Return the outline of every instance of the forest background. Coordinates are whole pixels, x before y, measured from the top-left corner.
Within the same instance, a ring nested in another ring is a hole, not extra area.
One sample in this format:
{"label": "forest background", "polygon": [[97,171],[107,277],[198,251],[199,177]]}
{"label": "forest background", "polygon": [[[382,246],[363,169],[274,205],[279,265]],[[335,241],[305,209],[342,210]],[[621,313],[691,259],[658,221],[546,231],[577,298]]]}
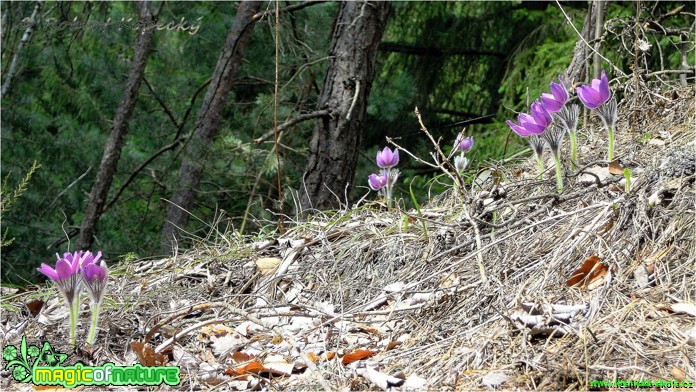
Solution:
{"label": "forest background", "polygon": [[[143,15],[141,5],[129,2],[2,2],[2,159],[2,283],[21,285],[39,280],[35,267],[52,259],[52,253],[78,249],[78,239],[107,141],[128,91],[142,34],[134,26]],[[448,149],[463,126],[477,141],[470,156],[472,171],[527,149],[525,142],[511,135],[504,121],[527,109],[530,98],[548,90],[548,82],[567,70],[592,2],[505,2],[392,2],[376,54],[374,74],[359,140],[349,198],[354,203],[367,193],[367,175],[375,171],[374,156],[388,136],[420,156],[427,156],[432,146],[424,139],[413,112],[417,105],[433,135]],[[275,150],[273,133],[276,66],[274,2],[264,2],[253,27],[211,143],[205,145],[202,174],[184,236],[178,244],[184,247],[218,234],[266,236],[278,230],[279,213],[295,211],[308,159],[309,142],[320,119],[306,115],[317,112],[340,2],[299,3],[282,1],[279,21],[277,115],[280,124],[308,117],[285,128]],[[179,185],[179,172],[205,96],[230,29],[240,6],[239,2],[160,2],[147,5],[151,17],[174,28],[153,32],[140,84],[134,88],[133,106],[118,163],[93,236],[93,249],[102,249],[108,261],[162,255],[162,230],[172,193]],[[634,64],[632,31],[650,44],[641,67],[653,70],[694,69],[693,40],[694,2],[609,2],[603,3],[604,33],[593,43],[616,68],[630,74]],[[431,170],[402,155],[400,183],[396,195],[406,207],[411,206],[410,187],[421,205],[450,186]],[[589,81],[593,70],[572,83]],[[664,80],[680,78],[679,74],[664,73]],[[612,78],[618,76],[604,63]]]}

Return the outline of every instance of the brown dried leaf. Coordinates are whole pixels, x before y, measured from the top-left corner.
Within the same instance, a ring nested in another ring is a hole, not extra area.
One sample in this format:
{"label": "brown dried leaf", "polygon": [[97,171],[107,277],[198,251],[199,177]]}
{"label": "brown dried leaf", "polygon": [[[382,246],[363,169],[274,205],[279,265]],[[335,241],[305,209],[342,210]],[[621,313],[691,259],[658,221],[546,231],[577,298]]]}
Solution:
{"label": "brown dried leaf", "polygon": [[259,362],[255,361],[253,361],[247,364],[236,368],[233,372],[238,375],[242,375],[247,373],[256,374],[265,370],[266,370],[264,366]]}
{"label": "brown dried leaf", "polygon": [[352,332],[360,332],[368,334],[373,334],[378,335],[379,331],[376,329],[366,325],[362,324],[356,324],[354,328],[349,331]]}
{"label": "brown dried leaf", "polygon": [[684,381],[687,377],[687,375],[685,371],[678,367],[677,366],[673,366],[670,371],[671,374],[673,378],[679,381]]}
{"label": "brown dried leaf", "polygon": [[234,332],[234,329],[227,326],[223,324],[214,324],[210,325],[206,325],[200,329],[200,335],[219,336],[223,336]]}
{"label": "brown dried leaf", "polygon": [[131,347],[136,354],[139,360],[139,363],[144,366],[160,366],[165,365],[168,361],[168,357],[162,354],[156,353],[151,345],[147,343],[139,342],[133,341],[135,342],[131,342]]}
{"label": "brown dried leaf", "polygon": [[251,361],[254,357],[254,356],[241,352],[235,352],[229,355],[230,360],[231,359],[232,363],[237,364],[245,363]]}
{"label": "brown dried leaf", "polygon": [[357,350],[353,352],[345,355],[344,355],[342,359],[342,364],[345,365],[349,364],[353,362],[367,358],[375,354],[377,351],[367,350]]}
{"label": "brown dried leaf", "polygon": [[609,163],[609,171],[611,174],[618,175],[623,175],[624,171],[624,167],[622,163],[621,163],[619,159],[616,159]]}
{"label": "brown dried leaf", "polygon": [[26,303],[26,305],[32,317],[37,317],[43,307],[45,303],[44,301],[40,300],[36,299],[38,300],[33,300]]}
{"label": "brown dried leaf", "polygon": [[388,343],[386,347],[386,351],[388,351],[402,344],[401,342],[397,341],[392,341]]}
{"label": "brown dried leaf", "polygon": [[260,258],[254,261],[259,273],[263,275],[267,275],[273,273],[277,268],[280,264],[282,260],[279,258],[272,257],[270,258]]}
{"label": "brown dried leaf", "polygon": [[648,275],[652,275],[654,273],[655,269],[655,263],[645,264],[645,269]]}
{"label": "brown dried leaf", "polygon": [[607,274],[608,270],[608,266],[600,262],[600,258],[594,255],[586,259],[580,268],[573,273],[571,277],[567,282],[567,285],[571,287],[576,287],[585,288],[589,290],[596,287],[600,284],[599,280]]}
{"label": "brown dried leaf", "polygon": [[312,352],[310,352],[307,354],[307,358],[311,361],[315,363],[318,363],[320,359],[321,358]]}
{"label": "brown dried leaf", "polygon": [[615,220],[613,216],[608,222],[603,225],[597,230],[597,234],[600,235],[601,235],[609,231],[614,226],[615,222]]}
{"label": "brown dried leaf", "polygon": [[283,342],[284,341],[282,337],[280,336],[274,336],[271,341],[272,344],[277,345]]}

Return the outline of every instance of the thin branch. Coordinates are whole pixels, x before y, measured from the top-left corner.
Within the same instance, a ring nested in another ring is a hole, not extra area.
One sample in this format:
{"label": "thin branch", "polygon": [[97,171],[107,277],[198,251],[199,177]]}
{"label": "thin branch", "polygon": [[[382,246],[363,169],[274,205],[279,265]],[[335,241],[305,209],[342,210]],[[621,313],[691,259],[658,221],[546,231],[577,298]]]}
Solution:
{"label": "thin branch", "polygon": [[121,186],[116,192],[113,198],[106,204],[102,210],[102,214],[108,210],[109,208],[113,206],[123,192],[134,179],[138,174],[141,171],[156,158],[160,155],[167,151],[172,150],[178,146],[184,139],[178,139],[173,142],[163,147],[158,150],[151,156],[140,165],[130,174],[128,178]]}
{"label": "thin branch", "polygon": [[160,105],[172,122],[177,129],[180,127],[174,115],[166,105],[155,91],[151,84],[148,81],[144,76],[143,80],[146,85],[155,98],[155,99]]}
{"label": "thin branch", "polygon": [[50,210],[58,199],[67,191],[86,176],[90,171],[91,171],[92,167],[91,165],[86,171],[71,183],[56,196],[46,209],[46,210]]}
{"label": "thin branch", "polygon": [[[278,10],[279,14],[287,13],[296,11],[310,6],[327,2],[326,0],[319,0],[315,1],[307,1],[295,4]],[[267,16],[275,14],[276,10],[269,10],[257,13],[252,17],[252,21],[259,21]]]}
{"label": "thin branch", "polygon": [[[329,110],[319,110],[314,112],[298,115],[298,116],[280,125],[278,125],[277,129],[279,133],[294,125],[307,120],[320,117],[329,116]],[[274,129],[271,129],[258,138],[254,140],[254,144],[259,144],[265,141],[272,136],[274,136]]]}
{"label": "thin branch", "polygon": [[381,42],[378,47],[379,50],[388,52],[409,54],[421,56],[430,56],[434,57],[447,56],[491,56],[501,58],[505,58],[508,54],[500,52],[474,49],[443,49],[435,47],[421,47],[403,43],[389,42]]}
{"label": "thin branch", "polygon": [[346,116],[346,120],[349,121],[350,119],[351,114],[357,102],[360,91],[360,80],[356,80],[356,87],[352,102],[348,110],[348,112]]}
{"label": "thin branch", "polygon": [[177,132],[174,138],[174,142],[180,139],[180,136],[184,125],[185,125],[194,105],[195,101],[200,93],[208,86],[212,80],[212,77],[203,82],[195,92],[190,101],[189,107],[187,109],[179,126],[178,127]]}
{"label": "thin branch", "polygon": [[50,250],[51,248],[56,247],[68,241],[73,237],[80,233],[80,229],[78,228],[73,228],[70,232],[66,233],[64,237],[62,237],[48,245],[45,250]]}

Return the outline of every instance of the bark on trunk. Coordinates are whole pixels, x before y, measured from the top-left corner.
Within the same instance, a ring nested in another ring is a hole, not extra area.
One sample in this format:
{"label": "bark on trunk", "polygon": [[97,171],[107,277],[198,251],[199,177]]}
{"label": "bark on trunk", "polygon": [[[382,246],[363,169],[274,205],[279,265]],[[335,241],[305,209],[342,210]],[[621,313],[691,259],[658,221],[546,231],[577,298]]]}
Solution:
{"label": "bark on trunk", "polygon": [[595,42],[594,49],[595,50],[593,58],[594,70],[594,78],[599,79],[601,74],[600,39],[601,39],[604,23],[605,0],[599,0],[594,3],[596,9],[594,17],[595,21],[594,22],[594,38]]}
{"label": "bark on trunk", "polygon": [[[606,7],[606,1],[594,1],[588,1],[588,11],[583,23],[583,27],[581,33],[582,38],[579,38],[575,45],[571,62],[565,72],[565,79],[569,85],[576,83],[589,82],[592,76],[599,79],[599,73],[601,69],[601,59],[598,54],[593,52],[590,46],[594,40],[595,48],[599,53],[599,38],[601,37],[604,20],[604,11]],[[594,72],[590,75],[590,59],[593,59],[594,67]]]}
{"label": "bark on trunk", "polygon": [[592,1],[588,1],[588,12],[584,19],[581,34],[581,38],[579,38],[574,47],[573,57],[568,67],[565,72],[565,83],[569,86],[579,82],[584,82],[588,75],[587,66],[588,56],[589,50],[588,43],[593,35],[595,30],[594,26],[595,19],[593,11],[595,8]]}
{"label": "bark on trunk", "polygon": [[[105,147],[99,170],[92,188],[81,225],[78,243],[79,249],[87,249],[92,245],[98,222],[101,216],[118,163],[125,138],[128,132],[130,120],[135,107],[138,91],[142,81],[147,62],[151,49],[151,44],[153,33],[152,28],[138,33],[134,50],[134,55],[122,99],[116,111],[108,140]],[[140,23],[148,24],[156,19],[150,10],[147,2],[137,2]]]}
{"label": "bark on trunk", "polygon": [[318,104],[318,110],[329,110],[329,115],[318,119],[309,148],[309,156],[301,190],[301,209],[306,210],[312,208],[323,210],[339,206],[340,202],[337,196],[342,199],[346,189],[352,181],[355,171],[359,138],[364,125],[367,100],[375,73],[375,60],[390,6],[389,2],[367,2],[347,1],[341,3],[336,20],[333,34],[328,67]]}
{"label": "bark on trunk", "polygon": [[[37,16],[41,9],[42,3],[38,1],[28,21],[28,25],[15,51],[8,71],[4,82],[0,91],[0,99],[4,98],[9,91],[13,80],[17,72],[18,62],[20,54],[23,48],[30,40],[34,30],[34,26],[37,22]],[[5,29],[7,11],[3,16],[2,29],[4,35]]]}
{"label": "bark on trunk", "polygon": [[232,79],[241,65],[245,48],[252,34],[255,22],[254,15],[258,13],[264,3],[255,1],[244,1],[240,4],[215,69],[203,103],[199,111],[195,128],[184,153],[176,188],[173,193],[167,209],[166,218],[162,231],[162,252],[171,253],[180,236],[180,230],[188,223],[189,213],[194,204],[196,188],[199,186],[208,146],[213,140],[217,132],[223,110],[232,87]]}

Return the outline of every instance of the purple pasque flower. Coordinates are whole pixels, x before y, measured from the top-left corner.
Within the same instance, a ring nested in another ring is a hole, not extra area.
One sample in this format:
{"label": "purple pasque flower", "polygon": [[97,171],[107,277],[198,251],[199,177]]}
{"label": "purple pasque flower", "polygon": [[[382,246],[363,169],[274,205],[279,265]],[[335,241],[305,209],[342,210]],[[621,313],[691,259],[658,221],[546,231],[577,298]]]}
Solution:
{"label": "purple pasque flower", "polygon": [[371,189],[375,191],[378,191],[388,184],[389,177],[385,173],[377,174],[372,173],[374,174],[369,175],[368,179],[368,183]]}
{"label": "purple pasque flower", "polygon": [[544,107],[548,112],[552,114],[558,112],[565,104],[568,100],[569,96],[567,91],[563,83],[560,74],[558,78],[559,83],[551,82],[550,83],[551,94],[546,93],[542,93],[541,101]]}
{"label": "purple pasque flower", "polygon": [[44,263],[37,270],[55,282],[56,286],[70,303],[79,292],[79,284],[78,273],[83,251],[73,253],[65,253],[62,258],[56,253],[57,259],[55,269]]}
{"label": "purple pasque flower", "polygon": [[56,253],[57,260],[55,270],[45,263],[43,263],[37,270],[45,275],[54,281],[64,280],[69,278],[78,272],[80,264],[80,260],[82,252],[75,252],[74,254],[64,253],[63,259]]}
{"label": "purple pasque flower", "polygon": [[577,95],[581,102],[589,109],[594,109],[607,101],[611,98],[611,92],[609,88],[609,82],[604,70],[602,70],[600,79],[593,79],[591,82],[591,86],[587,85],[584,85],[577,87]]}
{"label": "purple pasque flower", "polygon": [[87,341],[90,346],[94,344],[96,338],[97,328],[99,321],[100,305],[107,283],[109,273],[108,268],[104,260],[100,260],[102,255],[100,250],[95,257],[89,250],[83,257],[83,262],[81,266],[81,275],[84,286],[90,297],[91,301],[92,319]]}
{"label": "purple pasque flower", "polygon": [[69,339],[71,345],[75,345],[76,328],[79,310],[79,301],[81,281],[79,273],[83,252],[79,251],[72,254],[66,252],[62,258],[57,254],[56,268],[54,269],[44,263],[37,270],[53,280],[58,290],[64,297],[69,308],[70,320],[70,332]]}
{"label": "purple pasque flower", "polygon": [[102,256],[100,251],[98,255],[94,260],[94,261],[82,266],[82,276],[85,287],[93,301],[97,303],[101,301],[107,281],[109,273],[106,263],[102,260],[97,263],[98,258]]}
{"label": "purple pasque flower", "polygon": [[454,147],[464,153],[468,153],[472,148],[474,144],[474,140],[473,136],[467,137],[464,136],[464,132],[463,131],[458,134],[458,135],[455,141]]}
{"label": "purple pasque flower", "polygon": [[386,147],[381,151],[378,150],[376,157],[376,162],[379,167],[384,169],[392,167],[397,165],[399,161],[399,157],[398,148],[393,151],[388,147]]}
{"label": "purple pasque flower", "polygon": [[531,106],[531,115],[524,113],[520,113],[518,116],[518,124],[516,124],[510,120],[505,121],[510,126],[512,130],[520,136],[525,137],[532,135],[541,135],[551,123],[552,119],[550,113],[546,110],[541,102],[537,100]]}

